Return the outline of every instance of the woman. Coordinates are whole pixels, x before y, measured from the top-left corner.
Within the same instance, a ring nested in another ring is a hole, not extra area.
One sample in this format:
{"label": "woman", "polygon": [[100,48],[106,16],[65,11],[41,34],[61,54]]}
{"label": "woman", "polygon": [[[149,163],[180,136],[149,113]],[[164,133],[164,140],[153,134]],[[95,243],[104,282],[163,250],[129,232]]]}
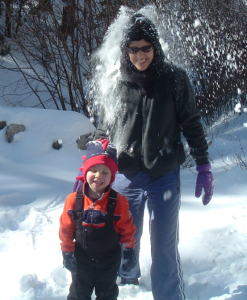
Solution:
{"label": "woman", "polygon": [[[146,201],[150,217],[150,232],[152,261],[151,272],[151,279],[153,296],[155,300],[174,300],[185,299],[180,261],[178,250],[178,223],[180,203],[180,166],[185,160],[185,155],[181,139],[181,131],[187,140],[190,147],[190,152],[197,165],[198,176],[196,186],[196,196],[199,198],[204,187],[203,205],[209,204],[213,193],[213,179],[208,158],[207,146],[199,112],[196,107],[193,91],[187,75],[184,71],[165,61],[165,57],[160,44],[157,31],[153,23],[147,18],[140,14],[136,14],[131,18],[127,29],[124,34],[121,46],[122,57],[120,70],[122,77],[116,90],[117,95],[121,100],[122,109],[116,118],[114,126],[106,124],[103,109],[100,116],[100,120],[94,139],[108,137],[118,146],[118,166],[119,172],[112,188],[127,196],[136,229],[136,254],[138,259],[143,225],[144,208]],[[129,274],[120,269],[121,284],[138,284],[138,279],[141,275],[139,264]]]}

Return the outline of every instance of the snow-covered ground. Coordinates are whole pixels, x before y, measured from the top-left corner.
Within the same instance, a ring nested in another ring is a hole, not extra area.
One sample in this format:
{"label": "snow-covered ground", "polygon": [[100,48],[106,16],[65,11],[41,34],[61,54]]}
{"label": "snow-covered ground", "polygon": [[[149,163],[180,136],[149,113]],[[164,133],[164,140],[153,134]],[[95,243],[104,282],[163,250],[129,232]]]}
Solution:
{"label": "snow-covered ground", "polygon": [[[87,118],[78,113],[52,110],[0,106],[0,121],[7,121],[8,126],[12,123],[25,124],[26,130],[15,135],[13,143],[7,143],[5,136],[6,128],[0,131],[0,265],[1,299],[8,300],[65,300],[67,295],[70,282],[70,273],[62,267],[62,258],[58,236],[59,220],[66,195],[71,192],[74,180],[82,163],[81,156],[86,153],[78,149],[76,141],[79,135],[91,132],[94,128]],[[247,111],[241,115],[230,113],[227,120],[223,119],[214,125],[208,138],[212,143],[209,148],[215,182],[214,196],[210,204],[205,207],[201,204],[201,200],[194,197],[196,174],[195,167],[181,170],[182,188],[182,202],[180,218],[180,252],[183,266],[187,300],[247,299],[247,146]],[[150,281],[150,254],[148,224],[148,217],[146,213],[144,233],[141,250],[141,265],[142,275],[139,286],[121,286],[118,300],[152,300]],[[52,143],[57,139],[61,140],[63,147],[59,150],[53,150]],[[243,159],[242,168],[238,164]]]}

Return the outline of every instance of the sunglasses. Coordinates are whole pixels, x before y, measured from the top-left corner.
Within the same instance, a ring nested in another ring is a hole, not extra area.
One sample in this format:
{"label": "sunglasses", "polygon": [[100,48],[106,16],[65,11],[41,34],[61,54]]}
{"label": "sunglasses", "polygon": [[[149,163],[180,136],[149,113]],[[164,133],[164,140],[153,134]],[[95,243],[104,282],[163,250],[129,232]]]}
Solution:
{"label": "sunglasses", "polygon": [[136,47],[131,47],[127,48],[129,53],[135,54],[139,52],[140,49],[142,52],[150,52],[153,48],[153,46],[151,45],[146,45],[148,46],[144,46],[140,48]]}

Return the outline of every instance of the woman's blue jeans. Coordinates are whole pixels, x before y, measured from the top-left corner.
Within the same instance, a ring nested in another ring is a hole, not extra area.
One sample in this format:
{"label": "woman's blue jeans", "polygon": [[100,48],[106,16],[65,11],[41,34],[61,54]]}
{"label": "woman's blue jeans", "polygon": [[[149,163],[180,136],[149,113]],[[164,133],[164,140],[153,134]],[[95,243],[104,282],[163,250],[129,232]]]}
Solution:
{"label": "woman's blue jeans", "polygon": [[151,177],[139,171],[133,174],[129,174],[125,175],[117,173],[115,181],[112,186],[115,190],[124,195],[128,198],[130,208],[136,228],[136,235],[135,233],[136,243],[135,247],[138,262],[135,268],[130,273],[124,273],[121,267],[119,273],[120,277],[130,279],[135,279],[141,276],[139,261],[140,242],[143,229],[143,219],[146,200],[149,213],[150,221],[150,235],[152,260],[151,271],[151,276],[152,292],[155,300],[184,300],[185,298],[180,259],[178,251],[179,229],[178,223],[180,204],[180,167],[175,169],[160,177]]}

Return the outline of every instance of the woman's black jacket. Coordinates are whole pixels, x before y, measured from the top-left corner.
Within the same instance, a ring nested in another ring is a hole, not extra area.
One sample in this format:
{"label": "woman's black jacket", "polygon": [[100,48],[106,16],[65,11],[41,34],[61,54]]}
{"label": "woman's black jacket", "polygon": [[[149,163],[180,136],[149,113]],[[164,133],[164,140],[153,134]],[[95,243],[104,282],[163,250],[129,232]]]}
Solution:
{"label": "woman's black jacket", "polygon": [[195,104],[194,93],[190,83],[188,77],[184,71],[170,64],[165,64],[162,73],[154,80],[148,83],[146,90],[144,90],[135,83],[127,80],[120,82],[117,91],[117,96],[120,97],[122,106],[120,112],[116,115],[114,124],[107,124],[104,121],[104,112],[102,109],[94,139],[108,137],[117,147],[118,151],[118,165],[119,173],[128,174],[140,170],[149,176],[156,177],[163,175],[176,167],[181,165],[185,160],[185,154],[181,138],[181,131],[187,141],[190,148],[190,152],[197,165],[208,164],[207,144],[205,137],[200,115]]}

